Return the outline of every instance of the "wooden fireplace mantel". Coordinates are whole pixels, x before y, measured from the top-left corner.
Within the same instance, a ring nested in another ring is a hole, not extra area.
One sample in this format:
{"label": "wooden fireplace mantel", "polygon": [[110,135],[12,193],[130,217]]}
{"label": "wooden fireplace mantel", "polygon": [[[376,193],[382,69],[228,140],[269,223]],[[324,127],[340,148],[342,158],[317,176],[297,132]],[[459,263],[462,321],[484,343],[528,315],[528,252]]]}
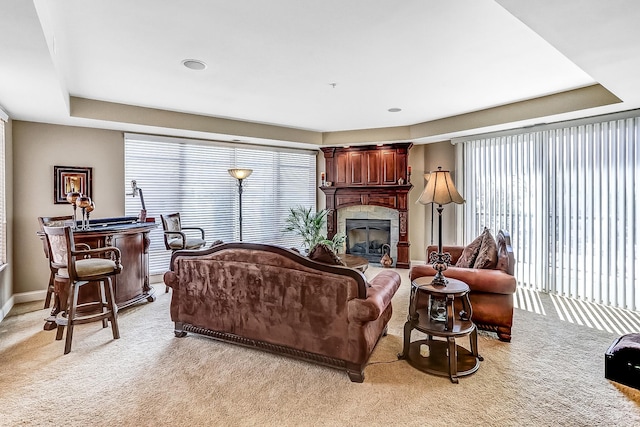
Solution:
{"label": "wooden fireplace mantel", "polygon": [[326,165],[326,182],[332,184],[319,187],[326,197],[327,221],[327,230],[328,238],[332,238],[337,233],[337,210],[344,207],[362,205],[375,205],[399,211],[399,233],[396,268],[410,268],[408,229],[408,193],[414,187],[410,182],[407,157],[413,143],[399,143],[380,146],[336,147],[320,148],[324,153]]}

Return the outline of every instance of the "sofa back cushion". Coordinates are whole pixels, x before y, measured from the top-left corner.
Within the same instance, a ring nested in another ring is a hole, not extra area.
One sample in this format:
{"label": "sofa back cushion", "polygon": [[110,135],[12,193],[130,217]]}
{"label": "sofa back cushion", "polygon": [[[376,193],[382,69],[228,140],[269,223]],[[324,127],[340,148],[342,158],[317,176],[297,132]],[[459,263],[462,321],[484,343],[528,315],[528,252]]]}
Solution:
{"label": "sofa back cushion", "polygon": [[514,274],[514,261],[509,234],[504,231],[500,231],[497,236],[498,258],[496,268],[505,272],[512,275]]}

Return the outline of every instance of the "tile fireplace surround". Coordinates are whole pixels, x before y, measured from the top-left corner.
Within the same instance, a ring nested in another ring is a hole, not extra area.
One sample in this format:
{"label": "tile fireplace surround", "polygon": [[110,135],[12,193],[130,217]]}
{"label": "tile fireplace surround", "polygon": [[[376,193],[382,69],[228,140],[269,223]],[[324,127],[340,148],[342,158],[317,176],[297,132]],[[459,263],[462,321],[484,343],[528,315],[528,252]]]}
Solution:
{"label": "tile fireplace surround", "polygon": [[[339,209],[337,213],[337,233],[346,233],[346,223],[347,219],[385,220],[390,220],[390,246],[391,250],[390,255],[394,262],[397,260],[397,246],[399,239],[399,215],[398,211],[388,208],[370,205],[361,205],[359,206],[352,206]],[[380,255],[374,260],[369,261],[379,263]]]}

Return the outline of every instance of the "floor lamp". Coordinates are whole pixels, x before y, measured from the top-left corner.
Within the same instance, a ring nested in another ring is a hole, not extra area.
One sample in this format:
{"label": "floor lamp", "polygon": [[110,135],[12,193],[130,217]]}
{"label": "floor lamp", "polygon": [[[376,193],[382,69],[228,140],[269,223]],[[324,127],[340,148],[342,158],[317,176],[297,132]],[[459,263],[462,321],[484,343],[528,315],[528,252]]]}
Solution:
{"label": "floor lamp", "polygon": [[455,187],[451,178],[449,171],[444,171],[440,166],[438,169],[425,176],[428,180],[424,190],[420,196],[418,202],[425,205],[431,203],[439,205],[436,209],[438,213],[438,252],[430,254],[429,261],[437,272],[432,282],[433,285],[438,285],[445,286],[447,281],[442,273],[448,266],[452,258],[449,253],[443,253],[442,236],[442,217],[443,205],[451,203],[463,204],[464,200]]}
{"label": "floor lamp", "polygon": [[233,177],[238,180],[239,207],[239,229],[240,241],[243,241],[242,232],[242,202],[243,184],[243,180],[247,178],[252,174],[253,170],[251,169],[234,168],[232,169],[228,169],[228,173]]}

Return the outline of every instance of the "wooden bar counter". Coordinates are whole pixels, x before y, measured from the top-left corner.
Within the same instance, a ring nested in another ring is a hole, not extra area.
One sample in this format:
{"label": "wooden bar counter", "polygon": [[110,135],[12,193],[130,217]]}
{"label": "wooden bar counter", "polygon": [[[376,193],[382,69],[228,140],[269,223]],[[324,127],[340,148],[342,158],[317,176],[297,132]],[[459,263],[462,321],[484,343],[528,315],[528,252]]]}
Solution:
{"label": "wooden bar counter", "polygon": [[[108,246],[115,246],[121,251],[122,272],[112,278],[115,295],[116,305],[120,309],[145,300],[150,302],[155,301],[154,290],[149,284],[149,258],[148,251],[150,243],[149,232],[158,226],[153,222],[136,223],[136,217],[123,217],[91,220],[88,229],[84,230],[78,229],[74,231],[74,240],[76,244],[81,243],[87,244],[92,248],[100,248]],[[50,317],[46,319],[45,329],[55,329],[55,317],[66,303],[68,293],[68,282],[55,282],[55,303]],[[82,287],[79,296],[80,301],[92,299],[98,294],[98,289],[97,285]]]}

